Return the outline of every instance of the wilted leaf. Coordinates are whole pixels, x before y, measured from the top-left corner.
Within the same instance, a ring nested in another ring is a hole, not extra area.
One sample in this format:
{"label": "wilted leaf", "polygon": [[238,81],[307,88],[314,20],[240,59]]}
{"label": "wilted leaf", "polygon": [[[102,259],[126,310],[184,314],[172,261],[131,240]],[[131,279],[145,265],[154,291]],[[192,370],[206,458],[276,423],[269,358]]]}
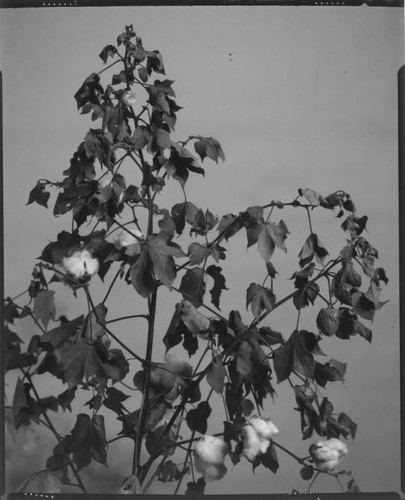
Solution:
{"label": "wilted leaf", "polygon": [[158,476],[158,480],[164,482],[169,482],[178,481],[182,475],[181,471],[179,470],[175,464],[175,463],[170,460],[167,460],[159,470]]}
{"label": "wilted leaf", "polygon": [[204,477],[200,477],[196,482],[188,482],[187,485],[187,489],[185,493],[185,495],[192,496],[199,496],[204,495],[205,488],[206,484]]}
{"label": "wilted leaf", "polygon": [[257,241],[257,248],[260,255],[265,261],[266,263],[270,261],[275,249],[275,242],[272,237],[268,230],[267,225],[263,225],[262,229],[258,236]]}
{"label": "wilted leaf", "polygon": [[222,267],[211,265],[206,269],[206,273],[214,279],[214,285],[210,291],[211,298],[211,302],[219,309],[220,309],[219,305],[219,301],[222,290],[228,290],[225,284],[225,278],[222,274]]}
{"label": "wilted leaf", "polygon": [[104,424],[104,417],[101,415],[96,415],[91,419],[87,414],[78,414],[75,426],[72,431],[69,442],[69,452],[73,454],[73,460],[79,470],[89,465],[92,459],[106,466],[106,448],[107,444],[106,440]]}
{"label": "wilted leaf", "polygon": [[44,494],[61,493],[63,485],[64,473],[62,470],[41,470],[30,475],[26,481],[17,489],[17,493],[32,494],[34,493],[39,494]]}
{"label": "wilted leaf", "polygon": [[317,206],[321,204],[327,204],[326,200],[317,192],[313,190],[308,188],[304,189],[300,188],[298,191],[300,195],[304,197],[308,202],[308,203],[312,205]]}
{"label": "wilted leaf", "polygon": [[140,482],[137,477],[133,474],[132,474],[124,479],[118,492],[120,494],[125,494],[136,495],[143,494]]}
{"label": "wilted leaf", "polygon": [[222,361],[220,356],[214,356],[211,364],[207,373],[207,381],[211,388],[217,393],[222,394],[224,387],[225,374],[225,370],[223,366]]}
{"label": "wilted leaf", "polygon": [[193,304],[186,300],[183,300],[179,305],[180,315],[181,313],[181,319],[187,328],[194,336],[199,334],[204,333],[209,329],[210,323],[208,319],[193,306]]}
{"label": "wilted leaf", "polygon": [[117,52],[117,50],[115,46],[113,45],[108,45],[106,46],[105,46],[99,55],[99,56],[105,64],[106,64],[109,57],[114,57],[114,56]]}
{"label": "wilted leaf", "polygon": [[202,162],[207,156],[218,164],[218,158],[225,162],[225,155],[219,142],[215,139],[211,137],[200,137],[194,144],[195,151],[200,155]]}
{"label": "wilted leaf", "polygon": [[48,201],[50,196],[49,192],[45,191],[45,185],[39,182],[38,182],[34,188],[30,191],[29,198],[27,205],[31,204],[35,202],[42,206],[46,208],[48,208]]}
{"label": "wilted leaf", "polygon": [[223,216],[220,221],[217,229],[219,233],[218,241],[224,238],[227,240],[239,231],[243,226],[243,224],[240,217],[232,214],[228,214]]}
{"label": "wilted leaf", "polygon": [[36,317],[43,325],[47,329],[50,319],[55,320],[55,313],[56,313],[54,297],[56,291],[50,290],[42,290],[35,295],[34,302],[33,312]]}
{"label": "wilted leaf", "polygon": [[272,310],[275,304],[276,300],[275,296],[271,290],[255,283],[251,283],[247,290],[246,299],[246,309],[251,304],[251,309],[255,319],[258,319],[264,310],[268,313]]}
{"label": "wilted leaf", "polygon": [[18,378],[13,398],[13,410],[14,426],[17,430],[22,425],[27,425],[31,420],[39,424],[39,419],[41,414],[41,410],[35,400],[30,396],[29,392],[31,387],[28,383],[24,384],[20,378]]}
{"label": "wilted leaf", "polygon": [[202,263],[207,257],[211,255],[211,249],[196,242],[192,242],[194,243],[191,243],[188,249],[188,253],[189,257],[190,265],[198,265]]}
{"label": "wilted leaf", "polygon": [[322,245],[318,237],[315,233],[311,233],[305,242],[298,256],[300,260],[299,265],[302,267],[306,266],[315,257],[320,264],[323,265],[324,260],[328,253],[326,249]]}

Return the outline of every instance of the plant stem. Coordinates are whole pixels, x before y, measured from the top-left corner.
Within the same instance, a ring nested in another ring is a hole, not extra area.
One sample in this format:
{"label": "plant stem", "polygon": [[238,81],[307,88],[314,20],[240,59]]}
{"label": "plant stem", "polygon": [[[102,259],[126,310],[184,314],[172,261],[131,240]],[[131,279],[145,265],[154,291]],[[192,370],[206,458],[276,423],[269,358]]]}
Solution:
{"label": "plant stem", "polygon": [[132,470],[132,474],[135,474],[138,470],[140,462],[141,446],[148,408],[148,398],[150,378],[150,373],[152,353],[156,310],[157,296],[157,289],[155,289],[151,296],[150,300],[148,301],[149,311],[149,318],[148,333],[146,353],[145,359],[147,363],[144,370],[143,385],[143,394],[138,427],[137,429],[135,446]]}
{"label": "plant stem", "polygon": [[119,268],[113,279],[108,289],[104,298],[101,303],[102,304],[104,305],[108,298],[111,292],[113,287],[121,272],[121,268],[120,270]]}
{"label": "plant stem", "polygon": [[311,492],[311,488],[313,485],[318,476],[319,476],[320,472],[318,470],[317,472],[310,483],[307,489],[306,493],[310,493]]}

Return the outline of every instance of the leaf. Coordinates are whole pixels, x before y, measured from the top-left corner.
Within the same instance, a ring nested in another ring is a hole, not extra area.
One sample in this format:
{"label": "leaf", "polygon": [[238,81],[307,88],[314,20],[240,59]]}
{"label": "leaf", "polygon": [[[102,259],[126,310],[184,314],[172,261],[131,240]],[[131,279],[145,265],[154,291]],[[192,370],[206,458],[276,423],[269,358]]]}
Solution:
{"label": "leaf", "polygon": [[159,280],[171,290],[172,289],[172,285],[176,277],[176,270],[173,257],[180,258],[186,256],[179,246],[172,243],[168,243],[167,236],[163,233],[161,233],[156,236],[152,236],[148,239],[147,246],[148,252],[153,264],[153,269],[156,276]]}
{"label": "leaf", "polygon": [[242,341],[239,346],[237,353],[236,360],[236,372],[240,375],[242,379],[246,379],[251,373],[254,367],[254,351],[252,345],[246,341]]}
{"label": "leaf", "polygon": [[308,202],[310,204],[314,206],[317,206],[321,204],[328,204],[324,198],[317,192],[313,190],[308,188],[304,189],[300,188],[299,190],[298,188],[299,195],[304,197]]}
{"label": "leaf", "polygon": [[204,169],[198,165],[194,156],[185,148],[176,143],[172,142],[171,145],[171,154],[165,166],[168,175],[179,181],[182,186],[184,187],[189,176],[189,171],[203,175],[204,175]]}
{"label": "leaf", "polygon": [[197,153],[201,158],[202,162],[207,156],[218,164],[218,158],[225,162],[225,155],[219,142],[215,139],[211,137],[202,137],[194,143],[194,148]]}
{"label": "leaf", "polygon": [[293,302],[295,306],[298,310],[307,306],[311,303],[313,305],[316,298],[320,291],[320,286],[315,282],[307,285],[298,293],[293,297]]}
{"label": "leaf", "polygon": [[347,488],[348,488],[347,491],[349,493],[360,493],[362,492],[355,481],[354,478],[351,478],[348,483]]}
{"label": "leaf", "polygon": [[155,51],[148,51],[147,54],[147,72],[150,76],[152,72],[153,71],[160,74],[165,74],[164,66],[162,57],[159,51],[157,50],[153,50]]}
{"label": "leaf", "polygon": [[341,412],[338,417],[338,423],[348,429],[348,434],[350,434],[353,440],[355,438],[357,430],[357,425],[346,413],[342,412]]}
{"label": "leaf", "polygon": [[194,242],[189,245],[188,252],[190,264],[192,266],[201,264],[207,257],[211,255],[211,248],[202,245],[196,242]]}
{"label": "leaf", "polygon": [[31,420],[37,423],[39,423],[41,412],[40,408],[34,399],[30,396],[29,392],[31,387],[28,383],[24,384],[20,378],[18,378],[13,398],[13,410],[14,426],[17,430],[22,425],[27,425]]}
{"label": "leaf", "polygon": [[184,299],[191,302],[195,307],[199,307],[203,301],[206,286],[205,281],[205,272],[203,268],[196,268],[187,270],[182,279],[180,285],[179,289],[182,294]]}
{"label": "leaf", "polygon": [[273,330],[269,327],[261,327],[259,330],[260,334],[265,340],[266,345],[270,345],[280,344],[284,342],[284,339],[281,333]]}
{"label": "leaf", "polygon": [[260,255],[265,261],[266,263],[270,261],[275,249],[275,243],[271,235],[268,230],[267,225],[263,225],[262,229],[258,236],[257,243],[257,248]]}
{"label": "leaf", "polygon": [[170,216],[169,211],[166,209],[162,209],[161,211],[163,215],[162,219],[158,221],[158,224],[161,232],[167,234],[169,239],[173,238],[176,228],[175,224]]}
{"label": "leaf", "polygon": [[200,432],[203,436],[207,431],[207,421],[212,411],[210,406],[208,402],[204,401],[199,403],[196,409],[189,410],[186,417],[186,421],[191,431]]}
{"label": "leaf", "polygon": [[204,477],[200,477],[196,482],[188,482],[187,485],[187,490],[185,491],[185,495],[192,496],[199,496],[204,495],[205,488],[206,484]]}
{"label": "leaf", "polygon": [[219,232],[218,241],[222,240],[224,237],[228,241],[230,237],[236,234],[243,226],[241,218],[232,214],[228,214],[222,217],[217,228],[218,232]]}
{"label": "leaf", "polygon": [[271,290],[255,283],[251,283],[247,289],[246,300],[246,309],[251,304],[251,309],[255,319],[259,318],[264,310],[268,313],[270,313],[274,306],[276,301],[276,297]]}
{"label": "leaf", "polygon": [[62,407],[63,411],[69,410],[70,412],[72,411],[71,406],[71,404],[75,398],[77,386],[73,386],[65,391],[59,395],[58,395],[57,399],[60,406]]}
{"label": "leaf", "polygon": [[35,202],[42,206],[46,208],[48,208],[48,201],[50,196],[49,192],[45,191],[45,186],[42,182],[38,182],[34,188],[30,191],[29,198],[27,205],[31,204]]}
{"label": "leaf", "polygon": [[138,73],[139,77],[142,81],[142,82],[146,83],[148,79],[148,73],[145,67],[143,66],[138,69]]}
{"label": "leaf", "polygon": [[105,64],[106,64],[109,57],[114,57],[114,56],[117,52],[117,50],[115,46],[113,45],[106,45],[100,53],[99,56]]}
{"label": "leaf", "polygon": [[36,317],[43,325],[47,329],[50,319],[55,320],[55,316],[56,312],[54,299],[55,291],[51,290],[42,290],[35,295],[34,302],[33,312]]}
{"label": "leaf", "polygon": [[302,267],[306,266],[315,257],[318,262],[323,265],[324,260],[328,253],[326,249],[322,245],[318,237],[315,233],[311,233],[305,242],[298,256],[300,259],[299,265]]}
{"label": "leaf", "polygon": [[276,449],[274,443],[270,440],[270,444],[264,454],[260,454],[259,456],[261,464],[266,468],[271,470],[274,473],[276,473],[279,467],[279,464]]}
{"label": "leaf", "polygon": [[61,470],[41,470],[30,475],[17,490],[17,493],[32,494],[46,494],[61,493],[63,485],[64,472]]}
{"label": "leaf", "polygon": [[310,335],[315,336],[309,332],[302,331],[298,335],[294,336],[293,345],[293,368],[300,373],[305,376],[311,378],[314,376],[315,364],[312,352],[312,349],[308,349],[308,336]]}
{"label": "leaf", "polygon": [[96,415],[91,419],[87,414],[78,414],[76,423],[71,433],[69,447],[69,452],[73,454],[72,458],[78,469],[78,470],[89,465],[92,459],[106,466],[106,448],[107,444],[106,440],[104,424],[104,417],[101,415]]}
{"label": "leaf", "polygon": [[225,370],[222,363],[221,356],[213,356],[212,362],[208,370],[207,375],[207,381],[210,386],[213,390],[219,394],[222,394],[224,387],[225,374]]}
{"label": "leaf", "polygon": [[179,308],[181,316],[181,319],[189,331],[195,336],[201,333],[205,333],[209,329],[210,321],[194,307],[193,304],[186,300],[184,300],[179,304]]}
{"label": "leaf", "polygon": [[149,142],[151,138],[151,134],[150,130],[146,126],[140,125],[136,127],[134,132],[132,136],[129,140],[136,150],[139,150],[146,146]]}
{"label": "leaf", "polygon": [[166,348],[166,352],[170,350],[173,347],[179,344],[182,340],[182,336],[181,327],[183,324],[181,317],[182,302],[178,304],[176,304],[174,313],[171,320],[163,339],[163,342]]}
{"label": "leaf", "polygon": [[182,473],[177,467],[173,461],[169,460],[167,460],[159,470],[158,475],[158,480],[166,483],[167,482],[172,482],[177,481],[182,477]]}
{"label": "leaf", "polygon": [[142,489],[140,482],[137,477],[133,474],[129,475],[131,476],[126,477],[123,481],[119,490],[118,493],[121,494],[139,495],[143,494]]}
{"label": "leaf", "polygon": [[323,387],[325,387],[328,381],[344,381],[344,376],[346,369],[346,363],[342,363],[336,360],[332,359],[330,361],[324,364],[316,363],[315,365],[314,378],[317,382],[317,383]]}
{"label": "leaf", "polygon": [[364,325],[358,320],[354,320],[352,325],[353,329],[353,334],[358,334],[366,339],[367,341],[371,343],[372,337],[372,331]]}
{"label": "leaf", "polygon": [[145,247],[142,252],[136,257],[135,263],[131,266],[130,271],[130,276],[131,282],[135,289],[141,296],[145,298],[149,297],[155,288],[155,281],[152,274],[152,262],[149,253]]}
{"label": "leaf", "polygon": [[286,252],[288,251],[284,243],[287,236],[290,233],[286,225],[283,220],[279,220],[281,221],[277,224],[269,222],[266,225],[267,230],[273,241],[276,247]]}
{"label": "leaf", "polygon": [[125,401],[130,397],[114,387],[109,387],[106,392],[108,396],[104,399],[103,403],[105,407],[113,411],[120,416],[124,414],[125,407],[121,404]]}
{"label": "leaf", "polygon": [[220,310],[219,304],[219,300],[223,289],[224,290],[228,290],[225,284],[225,278],[222,274],[222,267],[211,265],[206,269],[206,273],[214,279],[214,285],[210,291],[211,298],[211,302]]}
{"label": "leaf", "polygon": [[99,104],[99,99],[98,95],[104,93],[103,89],[99,82],[100,82],[100,77],[96,73],[92,73],[84,82],[74,96],[75,100],[76,99],[78,110],[88,102],[95,104]]}

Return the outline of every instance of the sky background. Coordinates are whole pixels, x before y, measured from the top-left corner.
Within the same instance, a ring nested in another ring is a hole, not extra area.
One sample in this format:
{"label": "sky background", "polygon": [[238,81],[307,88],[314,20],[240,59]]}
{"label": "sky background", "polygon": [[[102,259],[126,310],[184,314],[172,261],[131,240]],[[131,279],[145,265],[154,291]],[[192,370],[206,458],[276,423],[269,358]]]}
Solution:
{"label": "sky background", "polygon": [[[178,113],[175,140],[184,140],[190,135],[214,136],[221,142],[227,158],[225,164],[206,163],[206,177],[191,176],[186,188],[191,202],[221,215],[279,199],[287,202],[295,198],[298,188],[312,188],[324,195],[341,188],[351,194],[360,215],[369,215],[367,239],[380,251],[380,261],[390,280],[382,299],[390,299],[372,323],[373,339],[371,345],[359,336],[349,342],[328,338],[320,345],[328,356],[348,363],[345,384],[330,384],[329,397],[339,411],[344,411],[359,424],[358,434],[345,461],[363,491],[400,491],[399,328],[397,149],[397,72],[403,62],[403,18],[401,9],[243,6],[223,7],[168,7],[20,9],[0,11],[0,66],[3,76],[4,240],[5,296],[15,296],[28,287],[33,264],[45,245],[70,225],[69,217],[56,219],[41,206],[26,206],[28,194],[39,177],[57,181],[92,123],[87,115],[79,117],[73,96],[89,73],[100,71],[104,65],[97,55],[106,44],[113,43],[126,24],[132,24],[148,50],[161,50],[168,78],[175,80],[176,102],[185,108]],[[280,468],[276,475],[264,469],[253,476],[246,460],[230,470],[222,482],[209,484],[208,493],[271,493],[305,489],[307,484],[299,476],[299,465],[279,451]],[[247,285],[263,280],[263,265],[255,249],[247,250],[243,232],[230,241],[227,261],[223,262],[229,291],[222,295],[222,312],[238,308],[247,322],[251,316],[244,306]],[[304,457],[311,441],[301,442],[294,398],[286,383],[278,385],[276,402],[266,404],[266,412],[280,428],[279,442]],[[16,487],[27,474],[43,467],[54,441],[43,433],[34,457],[26,455],[7,438],[7,491]],[[90,467],[86,478],[96,492],[112,491],[125,475],[132,452],[123,439],[110,447],[108,470],[98,465]],[[305,217],[286,209],[275,217],[284,219],[290,231],[287,256],[275,253],[273,263],[284,279],[297,270],[297,255],[308,233]],[[315,230],[330,253],[344,246],[345,236],[331,213],[314,214]],[[122,285],[111,295],[110,317],[140,312],[138,297],[133,290]],[[85,305],[57,284],[57,315],[73,317],[85,312]],[[264,323],[288,337],[295,327],[296,314],[287,306]],[[157,330],[164,334],[177,297],[162,293]],[[134,348],[144,350],[139,324],[115,330]],[[313,330],[318,303],[314,310],[303,310],[301,327]],[[169,185],[167,206],[182,200],[181,189],[173,182]],[[320,491],[337,491],[337,483],[326,477],[313,486]],[[58,428],[70,431],[74,424],[69,415],[57,415]],[[41,387],[43,397],[62,387],[54,380]],[[279,297],[292,290],[292,282],[283,283],[280,277]],[[32,332],[28,324],[22,323],[18,331],[27,340]],[[94,279],[93,296],[103,297],[103,287]],[[157,484],[153,492],[170,492],[168,485]],[[164,350],[159,339],[155,360],[160,360]],[[13,373],[6,381],[11,389],[15,377]],[[219,427],[224,415],[215,415]]]}

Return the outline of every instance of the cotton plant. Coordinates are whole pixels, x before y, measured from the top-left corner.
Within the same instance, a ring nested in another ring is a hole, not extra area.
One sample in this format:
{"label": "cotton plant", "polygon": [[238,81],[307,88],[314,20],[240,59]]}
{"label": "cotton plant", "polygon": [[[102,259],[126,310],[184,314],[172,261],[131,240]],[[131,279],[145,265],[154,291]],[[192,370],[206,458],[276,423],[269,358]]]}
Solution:
{"label": "cotton plant", "polygon": [[[55,493],[72,484],[86,494],[86,470],[94,461],[105,466],[121,438],[131,445],[127,468],[111,491],[127,494],[145,494],[156,480],[164,482],[176,493],[203,494],[208,481],[213,488],[227,473],[226,461],[237,468],[242,459],[276,474],[279,467],[278,453],[286,453],[296,460],[304,481],[323,473],[338,479],[340,461],[348,450],[340,438],[355,439],[357,423],[328,399],[329,386],[345,380],[346,363],[329,356],[330,338],[347,340],[356,335],[371,343],[372,332],[362,321],[371,321],[384,302],[380,301],[382,285],[389,282],[382,267],[377,267],[378,252],[364,236],[368,217],[360,214],[349,193],[340,189],[325,196],[308,187],[298,189],[288,200],[257,200],[257,204],[221,216],[193,203],[187,193],[189,181],[202,190],[206,164],[221,164],[226,158],[220,142],[211,136],[193,134],[178,139],[175,130],[180,109],[172,80],[168,79],[160,51],[146,49],[131,25],[99,53],[105,67],[89,75],[74,96],[79,113],[90,116],[93,124],[76,149],[60,181],[39,180],[30,193],[28,202],[47,207],[53,188],[57,193],[52,214],[71,218],[64,229],[45,245],[35,264],[26,294],[4,300],[5,373],[16,370],[20,374],[11,396],[13,429],[20,433],[30,425],[43,425],[58,440],[43,469],[27,478],[21,492]],[[227,310],[222,299],[230,287],[223,261],[232,258],[232,245],[238,232],[245,236],[250,258],[258,258],[263,266],[242,289],[242,302]],[[276,391],[291,390],[297,406],[292,405],[303,440],[318,436],[307,457],[300,457],[282,443],[289,430],[264,416],[270,399],[277,405]],[[327,223],[338,220],[337,231],[346,235],[344,248],[324,248],[319,233],[322,213]],[[57,292],[60,282],[71,289],[75,306],[69,318],[60,313]],[[303,215],[298,246],[289,243],[289,215],[293,210]],[[72,420],[70,430],[63,435],[53,426],[51,411],[62,411]],[[120,318],[109,305],[119,282],[125,298],[120,305],[128,308]],[[47,377],[56,377],[64,387],[60,393],[45,397],[36,387],[47,388]],[[272,329],[272,313],[281,306],[287,309],[283,333]],[[32,338],[23,340],[18,334],[18,320],[29,317],[33,320]],[[295,272],[288,276],[275,269],[273,256],[288,259]],[[177,299],[172,314],[168,316],[162,304],[169,294]],[[167,183],[180,195],[174,204],[165,196]],[[312,324],[309,312],[303,328],[302,309],[314,310]],[[90,398],[78,412],[73,411],[84,397]],[[357,491],[350,475],[346,491]],[[226,416],[219,424],[213,408]],[[164,357],[157,354],[163,342]],[[286,282],[291,290],[284,296]]]}

